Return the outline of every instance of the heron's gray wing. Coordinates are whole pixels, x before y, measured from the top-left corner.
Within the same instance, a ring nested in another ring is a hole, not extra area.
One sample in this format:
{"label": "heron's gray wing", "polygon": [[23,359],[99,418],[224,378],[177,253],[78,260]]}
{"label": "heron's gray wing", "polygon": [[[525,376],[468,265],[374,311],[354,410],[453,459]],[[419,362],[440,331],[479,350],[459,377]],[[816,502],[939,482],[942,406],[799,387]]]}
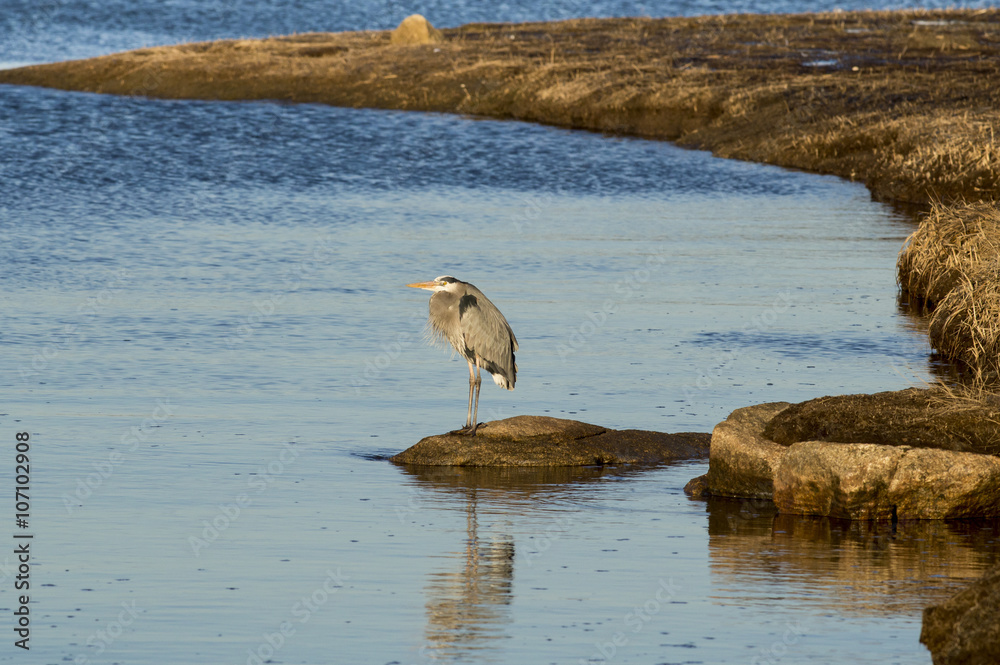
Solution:
{"label": "heron's gray wing", "polygon": [[481,366],[492,374],[496,383],[507,389],[512,389],[516,380],[516,369],[514,352],[517,348],[517,343],[513,333],[503,314],[477,289],[473,287],[459,300],[459,319],[465,345],[475,358],[479,359]]}

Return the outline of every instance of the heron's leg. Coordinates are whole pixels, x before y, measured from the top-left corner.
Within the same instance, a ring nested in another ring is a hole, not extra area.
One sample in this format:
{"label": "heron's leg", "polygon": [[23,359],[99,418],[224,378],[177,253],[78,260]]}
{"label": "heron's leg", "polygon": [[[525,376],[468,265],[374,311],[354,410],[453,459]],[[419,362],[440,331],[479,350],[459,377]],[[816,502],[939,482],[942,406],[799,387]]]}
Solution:
{"label": "heron's leg", "polygon": [[477,360],[476,366],[475,387],[475,404],[473,414],[472,424],[470,434],[475,435],[478,425],[478,409],[479,395],[481,380],[480,368]]}
{"label": "heron's leg", "polygon": [[472,361],[468,361],[470,375],[469,380],[469,391],[467,419],[465,426],[466,429],[473,427],[474,423],[472,419],[473,411],[473,401],[474,389],[476,382],[475,368]]}

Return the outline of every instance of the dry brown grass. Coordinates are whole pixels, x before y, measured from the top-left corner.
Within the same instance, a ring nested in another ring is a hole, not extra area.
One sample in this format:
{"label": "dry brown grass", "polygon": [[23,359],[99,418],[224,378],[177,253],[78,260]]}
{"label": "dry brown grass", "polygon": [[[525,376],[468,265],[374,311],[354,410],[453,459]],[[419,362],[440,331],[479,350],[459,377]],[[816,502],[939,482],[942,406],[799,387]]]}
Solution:
{"label": "dry brown grass", "polygon": [[990,262],[978,265],[962,276],[961,282],[937,304],[931,319],[929,331],[932,346],[946,357],[962,361],[971,369],[973,384],[992,385],[1000,384],[1000,270],[995,256]]}
{"label": "dry brown grass", "polygon": [[0,81],[109,93],[197,99],[272,99],[352,106],[466,113],[673,140],[724,156],[834,174],[865,182],[878,197],[915,202],[994,199],[1000,191],[1000,156],[993,133],[1000,128],[1000,9],[721,16],[661,19],[584,19],[551,23],[477,24],[442,30],[443,42],[425,45],[393,45],[387,32],[294,35],[262,40],[236,40],[153,48],[88,60],[0,71]]}
{"label": "dry brown grass", "polygon": [[924,217],[919,227],[907,240],[897,259],[897,276],[900,287],[908,293],[926,301],[932,307],[942,302],[952,290],[964,284],[971,284],[977,271],[984,265],[994,264],[1000,255],[1000,211],[993,205],[986,203],[943,205],[938,201]]}
{"label": "dry brown grass", "polygon": [[898,280],[902,289],[912,295],[925,300],[933,312],[929,328],[931,343],[943,356],[964,362],[971,371],[973,383],[977,385],[992,385],[1000,381],[1000,210],[991,204],[979,203],[949,206],[935,205],[905,244],[897,263]]}
{"label": "dry brown grass", "polygon": [[940,382],[927,390],[927,399],[929,406],[929,422],[934,424],[947,423],[941,435],[958,439],[962,442],[966,450],[993,455],[1000,455],[1000,394],[993,383],[978,380],[967,384],[950,385]]}
{"label": "dry brown grass", "polygon": [[996,389],[984,385],[960,384],[950,384],[939,381],[927,387],[928,401],[933,408],[943,415],[981,410],[983,407],[998,410],[988,418],[996,427],[997,452],[1000,452],[1000,393]]}

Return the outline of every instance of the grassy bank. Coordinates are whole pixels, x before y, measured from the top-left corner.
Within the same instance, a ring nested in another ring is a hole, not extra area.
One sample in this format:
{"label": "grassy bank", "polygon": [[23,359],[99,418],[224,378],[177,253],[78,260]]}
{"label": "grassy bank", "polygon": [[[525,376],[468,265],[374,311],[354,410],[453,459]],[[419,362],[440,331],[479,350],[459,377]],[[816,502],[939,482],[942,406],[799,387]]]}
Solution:
{"label": "grassy bank", "polygon": [[860,180],[881,198],[920,203],[932,200],[993,199],[1000,190],[1000,159],[994,134],[1000,127],[1000,10],[962,10],[723,16],[661,19],[592,19],[530,24],[474,24],[443,30],[441,42],[419,45],[392,45],[388,32],[305,34],[258,40],[235,40],[150,48],[92,59],[0,71],[0,82],[149,97],[233,100],[272,99],[350,106],[467,113],[671,140],[733,158],[763,162]]}
{"label": "grassy bank", "polygon": [[909,296],[923,299],[933,311],[929,329],[932,346],[944,356],[962,361],[968,366],[976,383],[983,385],[996,385],[1000,379],[1000,210],[988,203],[946,205],[935,205],[908,240],[899,256],[897,270],[900,286]]}

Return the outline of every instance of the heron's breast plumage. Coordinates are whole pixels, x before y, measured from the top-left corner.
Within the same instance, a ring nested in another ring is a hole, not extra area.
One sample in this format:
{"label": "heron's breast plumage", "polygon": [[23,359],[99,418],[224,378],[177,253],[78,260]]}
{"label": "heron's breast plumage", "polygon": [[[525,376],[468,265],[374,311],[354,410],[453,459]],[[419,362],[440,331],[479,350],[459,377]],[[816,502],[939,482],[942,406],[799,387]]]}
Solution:
{"label": "heron's breast plumage", "polygon": [[458,303],[459,299],[456,295],[446,291],[440,291],[433,294],[430,299],[429,306],[430,315],[428,320],[431,330],[437,338],[447,342],[460,354],[467,356],[461,330]]}

